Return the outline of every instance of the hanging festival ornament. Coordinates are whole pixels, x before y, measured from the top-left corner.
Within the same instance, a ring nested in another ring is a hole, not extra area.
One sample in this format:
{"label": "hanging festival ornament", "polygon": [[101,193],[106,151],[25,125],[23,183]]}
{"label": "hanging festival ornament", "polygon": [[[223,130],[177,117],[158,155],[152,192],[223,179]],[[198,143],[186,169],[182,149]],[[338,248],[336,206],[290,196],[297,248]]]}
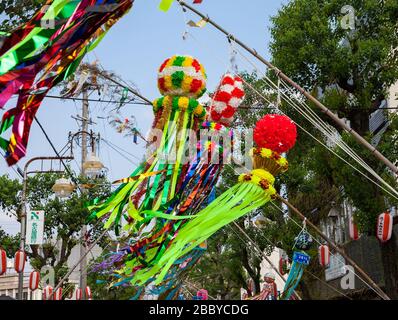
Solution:
{"label": "hanging festival ornament", "polygon": [[330,251],[328,246],[326,245],[320,245],[318,249],[318,254],[319,262],[322,267],[325,267],[329,265],[330,261]]}
{"label": "hanging festival ornament", "polygon": [[85,291],[85,295],[87,300],[92,300],[92,295],[90,287],[86,286]]}
{"label": "hanging festival ornament", "polygon": [[59,287],[55,292],[53,296],[53,300],[59,301],[62,300],[62,294],[63,290],[62,287]]}
{"label": "hanging festival ornament", "polygon": [[303,226],[299,234],[295,237],[294,241],[295,240],[293,247],[294,248],[302,250],[308,250],[311,246],[313,242],[313,240],[311,236],[307,231],[306,226],[306,217],[303,222]]}
{"label": "hanging festival ornament", "polygon": [[380,214],[378,218],[377,227],[377,238],[383,243],[389,241],[392,235],[393,219],[392,215],[387,211],[387,212]]}
{"label": "hanging festival ornament", "polygon": [[20,273],[24,271],[26,258],[26,254],[24,251],[20,250],[19,250],[15,253],[14,264],[14,268],[17,273]]}
{"label": "hanging festival ornament", "polygon": [[[240,175],[237,184],[222,194],[188,221],[184,225],[179,231],[160,259],[149,269],[142,269],[137,271],[132,281],[138,284],[146,281],[157,274],[155,284],[160,283],[174,262],[182,256],[186,254],[202,242],[207,239],[225,225],[264,205],[275,197],[276,191],[273,186],[275,179],[272,173],[275,167],[280,167],[274,163],[279,161],[273,158],[268,161],[260,161],[255,162],[253,170],[249,173]],[[160,216],[171,220],[176,218],[165,215]],[[269,137],[271,133],[263,131],[265,137]],[[278,141],[286,141],[283,135]],[[295,127],[289,126],[290,129],[296,131]],[[270,117],[268,121],[273,121],[274,117]],[[284,134],[289,134],[288,130],[284,130]],[[290,140],[289,147],[293,146]],[[274,141],[279,139],[275,136]],[[284,146],[286,151],[289,149]]]}
{"label": "hanging festival ornament", "polygon": [[359,233],[358,228],[354,220],[354,217],[352,216],[350,216],[349,221],[349,234],[351,239],[354,240],[358,240],[359,238]]}
{"label": "hanging festival ornament", "polygon": [[277,283],[276,285],[275,278],[275,274],[272,272],[267,272],[264,276],[264,281],[263,290],[265,290],[269,292],[268,297],[267,295],[267,300],[276,300],[278,296]]}
{"label": "hanging festival ornament", "polygon": [[[15,105],[4,113],[0,125],[0,146],[6,153],[6,160],[9,166],[13,165],[26,155],[31,127],[37,112],[42,102],[50,90],[73,74],[86,54],[96,48],[109,30],[132,6],[132,0],[122,0],[114,1],[112,8],[104,8],[105,2],[95,4],[103,10],[88,10],[94,1],[77,1],[55,0],[49,2],[26,23],[5,36],[5,40],[0,48],[0,108],[4,107],[9,99],[15,94],[19,95]],[[49,25],[43,25],[42,21],[48,21]],[[7,137],[2,137],[8,131]]]}
{"label": "hanging festival ornament", "polygon": [[210,108],[210,120],[213,121],[218,122],[226,126],[230,126],[233,120],[234,114],[236,113],[237,109],[243,101],[245,96],[242,79],[238,76],[234,76],[230,74],[225,74],[222,79],[220,83],[218,88],[212,97]]}
{"label": "hanging festival ornament", "polygon": [[198,299],[195,300],[208,300],[208,291],[204,289],[200,289],[197,293],[197,295],[196,295]]}
{"label": "hanging festival ornament", "polygon": [[38,289],[40,281],[40,273],[37,271],[32,271],[29,278],[29,289],[32,291],[34,291]]}
{"label": "hanging festival ornament", "polygon": [[6,251],[4,249],[0,248],[0,276],[6,273],[7,269],[7,258]]}
{"label": "hanging festival ornament", "polygon": [[279,153],[283,153],[287,151],[293,147],[296,141],[297,137],[297,131],[296,126],[292,120],[288,117],[284,115],[274,114],[269,114],[264,116],[261,120],[259,120],[254,130],[253,135],[254,140],[258,147],[263,148],[269,149],[275,152]]}
{"label": "hanging festival ornament", "polygon": [[198,22],[194,22],[193,20],[188,21],[187,24],[188,25],[191,27],[203,28],[207,23],[208,22],[204,19],[199,20]]}
{"label": "hanging festival ornament", "polygon": [[72,299],[75,292],[75,289],[74,288],[70,288],[68,292],[67,299],[70,300]]}
{"label": "hanging festival ornament", "polygon": [[293,255],[293,262],[287,279],[285,283],[284,289],[282,295],[282,300],[290,300],[294,294],[294,292],[300,281],[305,269],[305,267],[309,265],[310,260],[310,256],[303,252],[299,252],[295,251]]}
{"label": "hanging festival ornament", "polygon": [[[148,159],[139,166],[130,177],[140,177],[134,181],[122,184],[105,202],[100,202],[88,208],[93,211],[91,218],[100,218],[105,215],[109,216],[104,228],[108,228],[115,221],[115,232],[119,233],[123,210],[127,210],[129,223],[128,228],[133,227],[143,219],[141,212],[149,210],[156,212],[161,206],[165,206],[176,194],[182,184],[181,179],[189,168],[185,154],[193,130],[198,130],[206,115],[205,109],[196,99],[201,97],[206,92],[206,73],[199,61],[189,56],[176,56],[164,60],[158,71],[158,88],[164,96],[153,101],[153,110],[155,114],[155,119],[151,130],[160,133],[154,145],[157,149],[150,152]],[[195,146],[192,150],[196,153]],[[174,202],[174,207],[179,203]],[[169,160],[172,155],[174,159]],[[144,201],[140,202],[143,197]]]}
{"label": "hanging festival ornament", "polygon": [[289,260],[287,255],[285,254],[284,254],[279,258],[278,270],[281,275],[285,275],[288,271]]}
{"label": "hanging festival ornament", "polygon": [[43,293],[43,300],[49,300],[53,292],[53,287],[49,285],[48,285],[44,288]]}
{"label": "hanging festival ornament", "polygon": [[137,128],[137,121],[135,117],[133,116],[128,117],[130,118],[123,118],[120,114],[116,114],[116,115],[111,116],[111,121],[110,119],[109,124],[115,128],[118,133],[122,134],[126,137],[133,137],[133,141],[136,145],[138,142],[138,137],[140,137],[145,141],[146,141],[140,132]]}
{"label": "hanging festival ornament", "polygon": [[[174,0],[161,0],[160,4],[159,5],[159,9],[165,12],[167,12],[170,8]],[[201,4],[203,0],[193,0],[193,4]]]}
{"label": "hanging festival ornament", "polygon": [[78,301],[82,300],[82,289],[80,288],[76,288],[75,293],[75,300],[80,300]]}

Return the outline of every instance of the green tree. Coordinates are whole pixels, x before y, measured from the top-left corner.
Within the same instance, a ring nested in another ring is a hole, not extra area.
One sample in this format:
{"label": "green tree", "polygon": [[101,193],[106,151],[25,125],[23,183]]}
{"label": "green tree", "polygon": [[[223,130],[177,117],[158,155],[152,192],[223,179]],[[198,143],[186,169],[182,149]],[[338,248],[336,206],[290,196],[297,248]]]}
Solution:
{"label": "green tree", "polygon": [[[318,96],[330,109],[349,120],[352,128],[369,141],[372,137],[369,131],[369,117],[388,96],[389,87],[398,80],[397,54],[398,38],[396,31],[398,12],[398,2],[391,0],[382,1],[308,0],[293,0],[283,7],[273,19],[271,50],[274,64],[308,90],[322,93]],[[374,235],[377,216],[397,201],[385,194],[365,177],[359,175],[323,148],[301,134],[298,146],[289,153],[289,161],[294,168],[301,163],[304,170],[301,174],[295,169],[288,172],[287,186],[290,201],[297,204],[304,212],[316,207],[319,210],[314,220],[324,217],[329,209],[332,199],[337,202],[348,198],[357,210],[356,216],[361,232]],[[393,298],[397,298],[398,271],[395,238],[381,247],[386,283],[385,291]],[[367,150],[355,143],[349,135],[342,133],[342,138],[380,175],[395,187],[396,183],[383,164],[379,163]],[[396,117],[390,116],[391,123],[378,146],[379,150],[393,162],[397,160],[395,131],[397,127]],[[349,4],[354,10],[355,30],[348,29],[340,22],[344,15],[340,9]],[[330,120],[322,114],[318,115],[328,122]],[[349,160],[344,154],[336,150],[343,157]],[[305,128],[311,129],[308,124],[304,124]],[[307,193],[303,187],[310,187]],[[293,119],[301,118],[295,115]]]}
{"label": "green tree", "polygon": [[[80,237],[80,230],[85,223],[89,213],[86,207],[86,203],[91,199],[109,195],[110,191],[110,184],[104,178],[96,179],[94,184],[82,196],[76,189],[69,198],[62,200],[54,196],[52,187],[59,176],[55,174],[46,173],[44,174],[38,174],[28,179],[27,198],[28,204],[30,209],[45,211],[45,225],[44,229],[45,237],[45,242],[42,246],[36,245],[31,245],[25,249],[34,269],[40,270],[44,266],[50,266],[54,268],[56,282],[66,274],[67,270],[67,261],[71,254],[72,249],[82,241]],[[17,221],[20,221],[21,209],[21,190],[22,186],[18,180],[12,180],[5,175],[0,177],[0,207],[3,211],[14,216]],[[0,227],[0,245],[6,249],[10,257],[14,255],[19,246],[20,235],[14,236],[7,235]],[[90,225],[92,232],[91,236],[94,238],[100,233],[102,229],[100,224]],[[79,178],[79,184],[87,184],[90,180]],[[99,244],[103,246],[106,240],[102,240]]]}
{"label": "green tree", "polygon": [[46,0],[2,0],[0,3],[0,15],[4,16],[0,25],[0,31],[4,31],[9,32],[23,23],[29,20],[35,12],[45,4]]}

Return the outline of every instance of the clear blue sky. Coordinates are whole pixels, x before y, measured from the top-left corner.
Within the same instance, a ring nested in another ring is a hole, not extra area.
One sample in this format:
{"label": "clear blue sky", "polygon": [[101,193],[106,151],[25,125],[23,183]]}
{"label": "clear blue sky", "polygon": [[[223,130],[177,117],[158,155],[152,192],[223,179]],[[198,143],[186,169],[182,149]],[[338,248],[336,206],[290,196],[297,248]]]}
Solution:
{"label": "clear blue sky", "polygon": [[[136,0],[132,10],[112,28],[100,45],[95,49],[95,54],[89,54],[86,60],[91,61],[98,57],[103,67],[120,75],[123,79],[133,81],[138,87],[141,93],[152,100],[160,96],[156,84],[156,75],[159,65],[168,57],[175,54],[187,54],[198,58],[205,67],[208,75],[208,89],[213,90],[229,64],[229,46],[226,38],[208,24],[203,29],[187,27],[197,40],[190,39],[183,41],[182,36],[185,29],[183,13],[176,2],[166,14],[158,9],[159,0]],[[226,29],[261,54],[269,57],[268,47],[270,39],[270,16],[275,15],[286,0],[203,0],[202,5],[196,5],[197,9],[207,14]],[[65,102],[53,99],[45,99],[37,115],[59,151],[66,144],[69,131],[78,131],[77,122],[70,117],[80,113],[80,102]],[[143,142],[137,146],[129,139],[117,134],[115,130],[96,116],[103,116],[99,103],[90,104],[92,119],[98,123],[91,128],[122,148],[139,158],[143,156],[144,148]],[[128,176],[134,168],[132,164],[102,143],[100,150],[100,158],[109,169],[109,176],[111,180]],[[54,156],[53,152],[37,125],[33,123],[27,157],[18,164],[23,168],[26,160],[35,156]],[[127,105],[123,111],[124,116],[135,115],[143,134],[148,131],[152,121],[152,110],[146,106]],[[19,223],[13,223],[0,213],[0,224],[14,234],[19,228]],[[8,168],[4,160],[0,165],[0,174],[8,173],[12,178],[19,178],[12,169]],[[197,16],[187,13],[187,20],[199,21]],[[247,66],[238,60],[239,69],[248,70]],[[78,170],[77,163],[73,162],[74,170]],[[131,156],[127,155],[133,161],[139,162]],[[16,102],[14,98],[8,105]],[[77,149],[74,153],[79,154]]]}

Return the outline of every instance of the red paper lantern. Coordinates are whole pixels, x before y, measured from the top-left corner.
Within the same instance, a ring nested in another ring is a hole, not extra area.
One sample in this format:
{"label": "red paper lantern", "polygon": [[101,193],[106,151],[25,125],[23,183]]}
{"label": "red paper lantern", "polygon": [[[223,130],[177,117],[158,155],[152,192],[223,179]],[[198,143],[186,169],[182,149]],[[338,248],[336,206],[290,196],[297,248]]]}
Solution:
{"label": "red paper lantern", "polygon": [[7,258],[6,251],[2,249],[0,249],[0,276],[6,273],[7,269]]}
{"label": "red paper lantern", "polygon": [[54,300],[58,301],[62,300],[62,287],[58,288],[54,294],[53,299]]}
{"label": "red paper lantern", "polygon": [[82,300],[82,290],[81,288],[77,288],[75,294],[76,301],[77,300]]}
{"label": "red paper lantern", "polygon": [[86,299],[91,300],[92,298],[91,290],[90,287],[87,286],[85,290]]}
{"label": "red paper lantern", "polygon": [[49,300],[53,291],[53,288],[49,285],[48,285],[44,288],[43,293],[43,300]]}
{"label": "red paper lantern", "polygon": [[37,271],[32,271],[29,278],[29,287],[31,291],[33,291],[37,290],[39,285],[40,279],[40,273]]}
{"label": "red paper lantern", "polygon": [[330,254],[329,247],[326,245],[322,245],[320,246],[319,247],[319,261],[320,265],[324,267],[328,265],[329,265],[330,259]]}
{"label": "red paper lantern", "polygon": [[258,121],[254,130],[253,136],[254,140],[258,147],[270,149],[276,152],[281,153],[285,152],[291,149],[294,145],[296,141],[297,137],[297,130],[296,126],[293,122],[289,117],[283,115],[273,114],[266,115]]}
{"label": "red paper lantern", "polygon": [[197,293],[197,297],[201,298],[201,300],[208,300],[208,291],[204,289],[200,289]]}
{"label": "red paper lantern", "polygon": [[14,262],[14,267],[16,272],[19,273],[23,272],[24,270],[26,258],[26,254],[24,251],[20,250],[18,250],[15,255]]}
{"label": "red paper lantern", "polygon": [[389,212],[385,212],[385,213],[380,214],[378,218],[377,229],[377,237],[382,243],[386,242],[390,239],[392,235],[393,219],[390,213]]}
{"label": "red paper lantern", "polygon": [[279,261],[279,265],[278,270],[279,268],[279,272],[281,275],[285,275],[286,273],[286,271],[288,267],[288,258],[286,257],[280,257]]}
{"label": "red paper lantern", "polygon": [[359,238],[359,234],[357,226],[354,221],[354,218],[351,216],[349,220],[349,234],[351,239],[354,240],[358,240]]}

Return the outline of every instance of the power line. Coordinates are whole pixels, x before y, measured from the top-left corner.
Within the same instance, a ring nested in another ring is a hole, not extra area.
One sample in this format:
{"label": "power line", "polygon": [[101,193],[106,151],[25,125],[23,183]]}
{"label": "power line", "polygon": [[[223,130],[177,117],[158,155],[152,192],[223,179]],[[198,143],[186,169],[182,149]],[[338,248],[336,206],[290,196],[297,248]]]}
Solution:
{"label": "power line", "polygon": [[[92,102],[103,103],[111,103],[118,104],[122,103],[122,104],[141,105],[153,105],[147,102],[134,102],[134,99],[133,99],[129,101],[123,102],[112,100],[92,99],[87,99],[86,101]],[[46,98],[50,98],[64,100],[82,101],[84,100],[83,98],[69,97],[57,96],[51,95],[47,95]]]}
{"label": "power line", "polygon": [[51,147],[57,156],[58,157],[59,157],[61,162],[65,169],[65,170],[72,180],[81,193],[82,191],[77,180],[70,170],[68,166],[65,163],[49,137],[46,131],[39,121],[37,117],[35,116],[34,118],[35,120],[38,124],[45,137],[49,143]]}

